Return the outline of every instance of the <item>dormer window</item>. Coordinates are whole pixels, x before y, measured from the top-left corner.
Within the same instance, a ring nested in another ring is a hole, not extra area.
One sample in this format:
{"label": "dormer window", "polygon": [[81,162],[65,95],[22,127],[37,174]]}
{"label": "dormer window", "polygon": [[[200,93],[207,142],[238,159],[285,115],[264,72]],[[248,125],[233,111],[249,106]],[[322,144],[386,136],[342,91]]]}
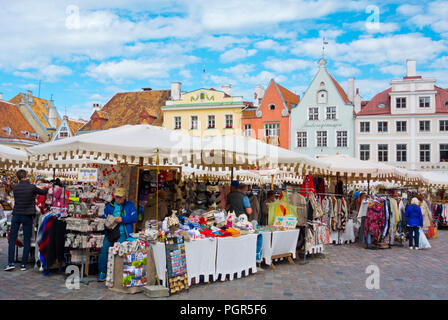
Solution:
{"label": "dormer window", "polygon": [[9,127],[4,127],[2,128],[4,132],[5,132],[7,136],[11,136],[11,128]]}
{"label": "dormer window", "polygon": [[385,104],[383,103],[379,103],[378,106],[378,108],[385,108]]}
{"label": "dormer window", "polygon": [[37,141],[39,138],[39,137],[37,133],[32,133],[31,136],[35,138]]}
{"label": "dormer window", "polygon": [[445,106],[448,107],[448,101],[445,101]]}
{"label": "dormer window", "polygon": [[29,132],[27,131],[22,130],[21,133],[22,131],[22,135],[23,133],[28,139],[29,135]]}
{"label": "dormer window", "polygon": [[270,110],[275,110],[275,104],[270,104],[269,107]]}

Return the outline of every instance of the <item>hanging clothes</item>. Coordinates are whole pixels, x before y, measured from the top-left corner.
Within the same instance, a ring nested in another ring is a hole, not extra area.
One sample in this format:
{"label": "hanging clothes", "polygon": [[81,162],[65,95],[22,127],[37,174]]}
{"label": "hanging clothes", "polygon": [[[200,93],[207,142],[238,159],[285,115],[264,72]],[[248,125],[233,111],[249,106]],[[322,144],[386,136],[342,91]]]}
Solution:
{"label": "hanging clothes", "polygon": [[380,201],[374,201],[368,206],[367,213],[365,223],[365,228],[366,236],[369,235],[375,240],[379,240],[380,235],[382,230],[384,226],[383,205]]}
{"label": "hanging clothes", "polygon": [[287,187],[288,200],[291,205],[296,206],[297,210],[298,226],[305,226],[306,224],[308,215],[307,202],[306,198],[294,190],[289,190]]}
{"label": "hanging clothes", "polygon": [[311,176],[309,175],[307,175],[304,179],[302,184],[300,194],[305,197],[307,197],[306,196],[308,192],[312,192],[316,193],[316,192],[313,180]]}
{"label": "hanging clothes", "polygon": [[340,180],[338,180],[335,187],[335,191],[334,193],[338,195],[341,195],[341,197],[344,193],[344,189],[343,182]]}

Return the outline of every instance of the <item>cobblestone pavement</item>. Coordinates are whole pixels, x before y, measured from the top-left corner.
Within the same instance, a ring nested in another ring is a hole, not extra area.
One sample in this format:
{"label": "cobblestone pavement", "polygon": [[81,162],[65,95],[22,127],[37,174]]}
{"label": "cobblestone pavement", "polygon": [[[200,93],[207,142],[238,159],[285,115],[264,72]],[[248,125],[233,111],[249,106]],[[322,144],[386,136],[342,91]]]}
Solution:
{"label": "cobblestone pavement", "polygon": [[[438,238],[430,241],[432,248],[418,251],[410,250],[407,246],[381,250],[367,250],[358,244],[340,245],[326,245],[326,257],[308,258],[309,264],[299,265],[297,261],[294,265],[284,262],[278,263],[275,270],[264,267],[262,271],[244,278],[228,281],[194,285],[187,291],[172,296],[167,299],[321,299],[448,299],[448,240],[448,230],[439,230]],[[34,270],[20,271],[17,263],[15,272],[0,271],[0,299],[93,299],[132,300],[150,299],[142,293],[132,295],[115,293],[107,289],[103,283],[93,282],[88,285],[81,284],[80,290],[67,290],[63,274],[46,277]],[[380,268],[380,290],[368,290],[365,284],[367,279],[366,268],[373,264]],[[7,240],[0,237],[0,267],[5,267],[7,260]]]}

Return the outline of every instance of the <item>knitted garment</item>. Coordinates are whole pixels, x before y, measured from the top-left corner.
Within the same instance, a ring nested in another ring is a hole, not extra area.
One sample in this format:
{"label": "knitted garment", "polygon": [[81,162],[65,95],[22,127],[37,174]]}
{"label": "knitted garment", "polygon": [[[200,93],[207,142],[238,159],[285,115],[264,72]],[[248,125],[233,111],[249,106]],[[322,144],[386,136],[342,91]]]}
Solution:
{"label": "knitted garment", "polygon": [[373,204],[369,205],[365,222],[365,227],[366,237],[369,233],[373,239],[378,239],[382,230],[384,226],[383,204],[379,202],[374,202]]}

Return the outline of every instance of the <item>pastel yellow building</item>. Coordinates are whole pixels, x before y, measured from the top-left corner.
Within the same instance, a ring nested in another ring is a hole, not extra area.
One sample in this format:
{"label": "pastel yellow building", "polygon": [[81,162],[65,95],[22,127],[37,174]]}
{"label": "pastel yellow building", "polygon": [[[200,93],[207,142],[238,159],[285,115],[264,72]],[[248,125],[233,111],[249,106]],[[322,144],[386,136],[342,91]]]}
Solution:
{"label": "pastel yellow building", "polygon": [[191,135],[201,137],[227,135],[241,135],[241,120],[242,110],[247,106],[241,96],[231,97],[231,85],[226,85],[221,87],[222,90],[208,89],[201,88],[190,92],[181,93],[181,83],[176,82],[171,84],[171,97],[162,108],[164,115],[163,126],[169,129],[178,130]]}

